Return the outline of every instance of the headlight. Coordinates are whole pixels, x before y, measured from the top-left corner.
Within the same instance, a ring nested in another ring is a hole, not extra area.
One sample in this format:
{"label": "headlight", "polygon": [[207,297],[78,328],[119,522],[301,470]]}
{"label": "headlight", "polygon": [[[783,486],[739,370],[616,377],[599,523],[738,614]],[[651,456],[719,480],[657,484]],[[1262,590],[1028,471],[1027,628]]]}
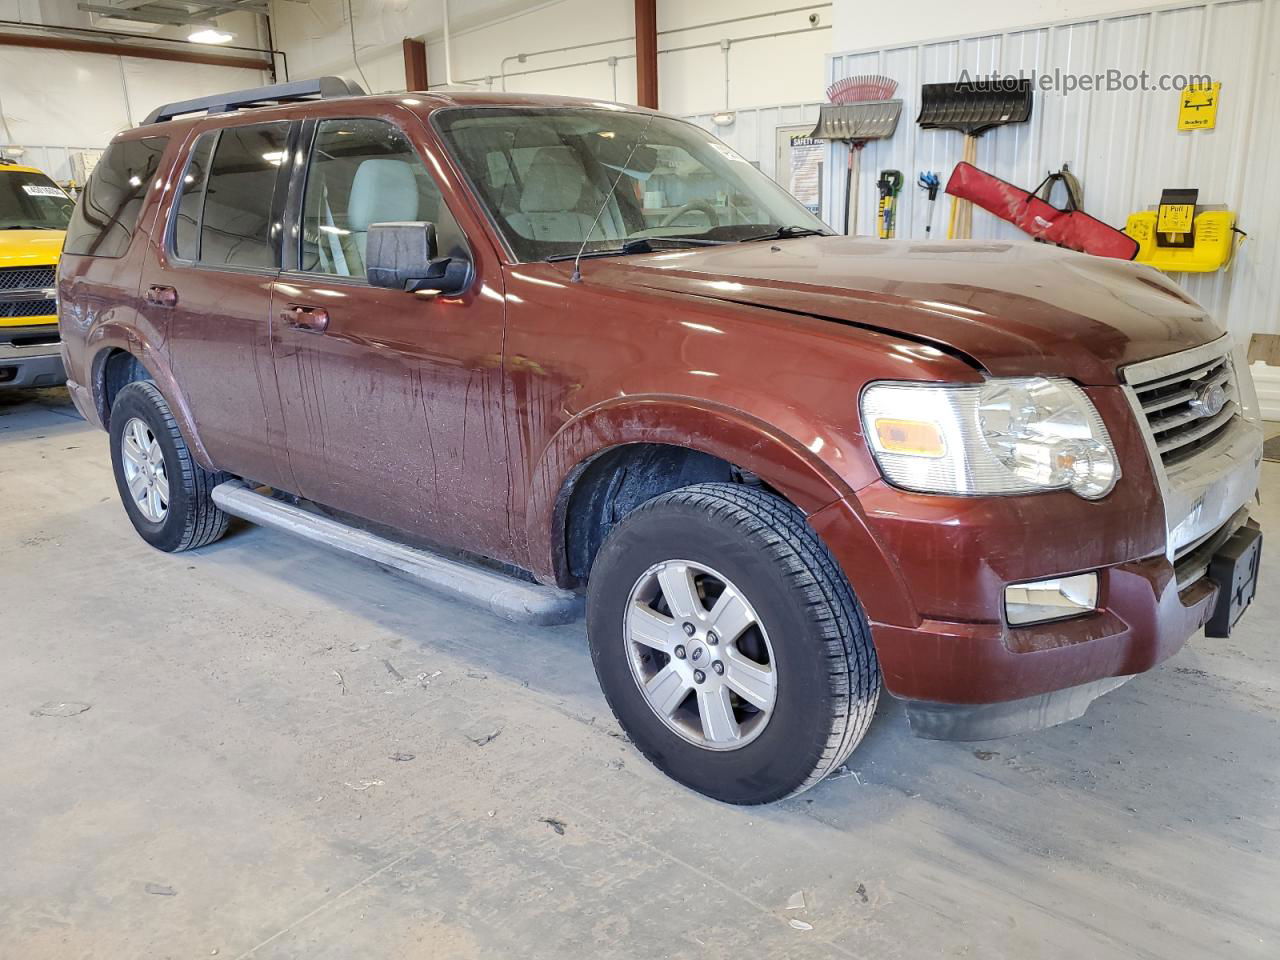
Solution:
{"label": "headlight", "polygon": [[1010,494],[1067,488],[1088,499],[1101,498],[1112,489],[1121,472],[1107,430],[1091,401],[1078,386],[1067,380],[1035,377],[988,380],[982,384],[946,385],[893,382],[873,383],[862,392],[861,408],[864,430],[883,475],[893,484],[916,491],[955,494]]}

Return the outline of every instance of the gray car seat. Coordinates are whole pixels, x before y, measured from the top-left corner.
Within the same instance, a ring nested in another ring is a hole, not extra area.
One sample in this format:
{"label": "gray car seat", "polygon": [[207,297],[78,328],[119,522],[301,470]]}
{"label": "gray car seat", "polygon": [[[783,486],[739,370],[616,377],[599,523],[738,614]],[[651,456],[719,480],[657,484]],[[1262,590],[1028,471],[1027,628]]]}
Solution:
{"label": "gray car seat", "polygon": [[507,217],[511,227],[526,238],[555,242],[582,243],[592,226],[593,216],[580,212],[578,208],[588,178],[585,170],[573,149],[566,146],[545,146],[538,149],[531,162],[523,181],[518,211]]}
{"label": "gray car seat", "polygon": [[397,159],[383,158],[369,158],[360,163],[353,178],[348,201],[347,220],[360,262],[359,274],[363,274],[368,230],[373,223],[414,221],[419,218],[419,190],[413,167],[409,164]]}

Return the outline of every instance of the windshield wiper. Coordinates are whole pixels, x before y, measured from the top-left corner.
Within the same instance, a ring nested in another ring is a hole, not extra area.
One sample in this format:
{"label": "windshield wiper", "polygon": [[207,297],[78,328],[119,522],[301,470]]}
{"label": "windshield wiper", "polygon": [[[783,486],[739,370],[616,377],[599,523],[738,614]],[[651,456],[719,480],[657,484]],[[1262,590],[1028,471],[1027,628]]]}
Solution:
{"label": "windshield wiper", "polygon": [[747,242],[782,239],[807,236],[831,236],[828,232],[816,229],[792,225],[780,227],[769,233],[742,238],[739,242]]}
{"label": "windshield wiper", "polygon": [[[654,252],[654,243],[678,246],[702,246],[721,245],[732,241],[670,236],[672,237],[658,237],[636,238],[623,242],[620,246],[583,252],[580,257],[587,258],[641,254]],[[580,254],[562,254],[545,257],[544,261],[551,262],[575,259]]]}

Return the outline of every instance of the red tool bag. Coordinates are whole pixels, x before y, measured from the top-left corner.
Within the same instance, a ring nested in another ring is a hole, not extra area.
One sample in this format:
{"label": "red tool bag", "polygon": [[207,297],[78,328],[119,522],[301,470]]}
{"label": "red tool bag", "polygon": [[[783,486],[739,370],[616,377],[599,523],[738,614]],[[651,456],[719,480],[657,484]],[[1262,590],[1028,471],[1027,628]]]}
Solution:
{"label": "red tool bag", "polygon": [[946,188],[948,194],[968,200],[994,215],[1015,225],[1033,237],[1080,252],[1126,260],[1133,260],[1139,249],[1137,241],[1120,231],[1074,207],[1074,203],[1068,198],[1068,209],[1059,209],[1037,195],[1040,189],[1029,191],[1006,182],[965,162],[960,162],[956,166]]}

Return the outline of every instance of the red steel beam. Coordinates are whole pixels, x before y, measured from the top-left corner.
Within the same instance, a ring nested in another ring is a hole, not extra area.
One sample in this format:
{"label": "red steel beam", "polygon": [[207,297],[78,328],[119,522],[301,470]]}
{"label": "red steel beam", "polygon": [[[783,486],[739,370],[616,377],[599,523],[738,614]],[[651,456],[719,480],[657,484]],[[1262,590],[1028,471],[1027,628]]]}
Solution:
{"label": "red steel beam", "polygon": [[641,106],[657,109],[658,105],[658,50],[656,0],[634,0],[636,47],[637,91],[637,103]]}
{"label": "red steel beam", "polygon": [[428,80],[426,46],[423,41],[413,38],[404,38],[402,43],[404,60],[406,91],[428,91]]}
{"label": "red steel beam", "polygon": [[118,43],[70,38],[46,35],[0,33],[0,45],[90,53],[239,68],[269,71],[272,67],[271,61],[264,59],[154,47],[130,43]]}

